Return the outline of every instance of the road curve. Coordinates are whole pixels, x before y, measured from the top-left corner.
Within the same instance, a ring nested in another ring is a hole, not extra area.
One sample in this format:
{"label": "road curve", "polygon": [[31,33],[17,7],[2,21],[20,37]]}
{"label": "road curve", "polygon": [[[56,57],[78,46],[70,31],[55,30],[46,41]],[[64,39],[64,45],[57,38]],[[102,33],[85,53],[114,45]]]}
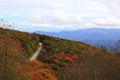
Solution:
{"label": "road curve", "polygon": [[42,43],[39,43],[40,47],[38,49],[33,55],[30,59],[30,62],[32,60],[36,60],[36,59],[38,56],[42,48]]}

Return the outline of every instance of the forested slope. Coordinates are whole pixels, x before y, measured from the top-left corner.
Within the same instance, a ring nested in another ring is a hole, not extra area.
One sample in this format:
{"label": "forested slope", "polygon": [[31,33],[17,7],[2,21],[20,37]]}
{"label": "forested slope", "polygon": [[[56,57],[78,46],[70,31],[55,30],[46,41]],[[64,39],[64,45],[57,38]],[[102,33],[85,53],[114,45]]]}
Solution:
{"label": "forested slope", "polygon": [[105,49],[101,49],[101,50],[91,45],[83,43],[84,42],[78,42],[69,40],[61,39],[56,37],[52,37],[44,35],[39,35],[40,40],[43,44],[43,51],[41,55],[39,56],[39,60],[43,62],[48,63],[56,73],[57,75],[58,80],[119,80],[120,78],[119,73],[120,75],[120,54],[118,53],[113,53],[109,52]]}
{"label": "forested slope", "polygon": [[[51,68],[45,64],[41,62],[36,60],[34,61],[29,61],[30,58],[37,49],[38,49],[39,45],[38,46],[39,41],[39,37],[33,34],[30,34],[25,32],[21,32],[13,30],[3,29],[1,27],[0,32],[0,80],[41,80],[39,79],[43,80],[47,80],[49,79],[56,80],[56,79],[53,73]],[[47,75],[47,79],[46,77]]]}

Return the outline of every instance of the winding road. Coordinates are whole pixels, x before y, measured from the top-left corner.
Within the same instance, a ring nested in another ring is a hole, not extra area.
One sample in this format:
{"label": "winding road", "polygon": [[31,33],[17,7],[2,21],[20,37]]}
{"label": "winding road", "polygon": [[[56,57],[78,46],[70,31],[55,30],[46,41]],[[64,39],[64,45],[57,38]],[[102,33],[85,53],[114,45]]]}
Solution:
{"label": "winding road", "polygon": [[33,55],[30,59],[30,62],[32,60],[36,60],[42,48],[42,43],[39,43],[40,47],[38,49]]}

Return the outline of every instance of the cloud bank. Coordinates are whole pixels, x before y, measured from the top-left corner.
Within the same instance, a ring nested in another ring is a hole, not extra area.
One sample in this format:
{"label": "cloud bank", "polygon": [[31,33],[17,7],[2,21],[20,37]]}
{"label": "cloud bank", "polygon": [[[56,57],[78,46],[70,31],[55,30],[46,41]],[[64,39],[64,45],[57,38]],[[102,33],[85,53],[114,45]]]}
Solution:
{"label": "cloud bank", "polygon": [[120,0],[80,0],[40,0],[18,0],[20,1],[14,0],[0,0],[0,10],[2,11],[0,14],[0,18],[4,18],[9,21],[11,21],[11,20],[20,25],[22,25],[25,27],[20,27],[19,25],[18,29],[25,30],[35,30],[52,31],[59,31],[72,30],[76,30],[86,28],[98,27],[107,28],[120,28],[120,4],[119,6]]}

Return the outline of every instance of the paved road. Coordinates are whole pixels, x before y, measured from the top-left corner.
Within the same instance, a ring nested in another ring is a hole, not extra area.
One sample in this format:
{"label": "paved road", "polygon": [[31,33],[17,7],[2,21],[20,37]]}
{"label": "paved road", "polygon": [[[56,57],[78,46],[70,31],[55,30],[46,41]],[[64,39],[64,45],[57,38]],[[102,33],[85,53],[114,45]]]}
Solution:
{"label": "paved road", "polygon": [[38,49],[33,55],[30,59],[30,62],[32,60],[36,60],[36,59],[38,56],[42,48],[42,43],[39,43],[40,47]]}

